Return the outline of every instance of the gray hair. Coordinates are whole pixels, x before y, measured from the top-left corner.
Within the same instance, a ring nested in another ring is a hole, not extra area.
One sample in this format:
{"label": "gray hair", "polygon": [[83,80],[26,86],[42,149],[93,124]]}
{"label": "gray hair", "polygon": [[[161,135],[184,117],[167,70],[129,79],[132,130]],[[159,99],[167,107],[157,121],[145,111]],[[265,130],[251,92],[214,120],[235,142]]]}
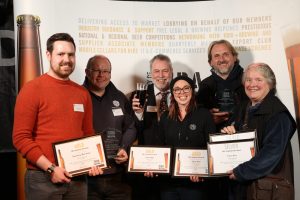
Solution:
{"label": "gray hair", "polygon": [[155,56],[150,60],[150,70],[152,70],[152,66],[154,61],[156,60],[165,61],[167,62],[169,67],[172,72],[173,70],[172,63],[170,58],[168,56],[161,54],[159,54]]}
{"label": "gray hair", "polygon": [[246,74],[249,70],[253,69],[261,74],[267,81],[270,87],[270,90],[274,90],[275,93],[276,91],[276,78],[274,73],[270,66],[264,63],[251,63],[245,70],[242,79],[242,83],[244,84],[246,80]]}

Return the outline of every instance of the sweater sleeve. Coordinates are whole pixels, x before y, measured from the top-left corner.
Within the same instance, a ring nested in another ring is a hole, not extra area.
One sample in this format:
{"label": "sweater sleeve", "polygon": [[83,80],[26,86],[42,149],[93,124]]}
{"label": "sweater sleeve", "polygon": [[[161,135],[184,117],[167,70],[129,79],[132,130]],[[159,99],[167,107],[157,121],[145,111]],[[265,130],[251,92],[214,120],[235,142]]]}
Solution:
{"label": "sweater sleeve", "polygon": [[93,128],[93,110],[91,97],[87,91],[86,92],[86,101],[85,116],[84,116],[82,128],[84,135],[89,136],[96,134]]}
{"label": "sweater sleeve", "polygon": [[251,180],[257,179],[266,175],[270,174],[280,161],[285,151],[287,145],[293,132],[293,125],[289,117],[286,113],[280,113],[272,118],[268,123],[266,127],[265,135],[262,142],[262,147],[257,154],[257,155],[250,160],[240,165],[233,170],[237,180],[241,182]]}
{"label": "sweater sleeve", "polygon": [[36,98],[38,94],[36,92],[36,88],[31,84],[26,84],[19,93],[17,97],[16,102],[14,113],[13,141],[13,143],[18,152],[19,152],[28,160],[33,163],[36,163],[37,159],[42,155],[43,155],[42,151],[39,146],[34,139],[33,130],[35,127],[35,122],[37,117],[39,104],[39,98]]}

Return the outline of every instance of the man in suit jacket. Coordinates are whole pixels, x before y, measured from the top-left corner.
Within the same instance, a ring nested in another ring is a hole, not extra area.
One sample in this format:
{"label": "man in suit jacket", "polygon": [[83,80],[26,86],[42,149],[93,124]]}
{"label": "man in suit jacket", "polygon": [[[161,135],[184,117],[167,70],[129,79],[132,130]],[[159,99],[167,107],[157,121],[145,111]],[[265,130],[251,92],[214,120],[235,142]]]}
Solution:
{"label": "man in suit jacket", "polygon": [[159,117],[161,113],[159,113],[160,108],[159,107],[159,103],[162,97],[162,93],[166,92],[169,93],[167,97],[171,96],[170,95],[169,88],[169,84],[172,79],[173,75],[173,70],[171,61],[169,57],[165,55],[159,54],[151,58],[150,64],[150,68],[152,80],[152,84],[148,85],[147,90],[147,96],[146,100],[145,105],[140,105],[139,99],[135,96],[136,92],[132,94],[133,98],[132,99],[132,107],[135,113],[137,118],[138,130],[138,144],[145,145],[151,145],[156,144],[156,140],[155,135],[158,125]]}
{"label": "man in suit jacket", "polygon": [[[148,85],[147,89],[146,100],[145,105],[140,105],[139,99],[136,96],[136,92],[133,92],[131,100],[132,102],[132,107],[135,113],[136,117],[136,122],[138,133],[137,137],[139,145],[155,145],[158,141],[157,134],[159,118],[161,113],[159,112],[160,108],[159,103],[162,97],[162,93],[167,93],[167,99],[169,105],[169,99],[170,95],[169,88],[170,81],[172,80],[173,74],[173,70],[171,61],[169,57],[165,55],[159,54],[150,59],[150,69],[152,80],[152,84]],[[158,200],[160,195],[159,192],[159,185],[156,179],[146,178],[137,176],[137,180],[134,181],[133,190],[133,199]]]}

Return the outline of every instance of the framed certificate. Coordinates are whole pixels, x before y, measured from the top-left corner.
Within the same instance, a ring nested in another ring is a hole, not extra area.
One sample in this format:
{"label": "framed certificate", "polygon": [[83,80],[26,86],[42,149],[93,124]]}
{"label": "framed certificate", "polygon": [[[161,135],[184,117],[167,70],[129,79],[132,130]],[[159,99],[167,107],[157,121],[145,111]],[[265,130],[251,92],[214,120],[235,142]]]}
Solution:
{"label": "framed certificate", "polygon": [[222,175],[227,174],[228,171],[231,170],[240,164],[245,162],[249,160],[253,157],[255,156],[256,147],[255,143],[256,144],[254,139],[250,140],[246,140],[230,142],[214,143],[208,143],[208,160],[209,166],[208,164],[210,176],[211,175]]}
{"label": "framed certificate", "polygon": [[188,149],[184,148],[184,149],[180,148],[176,148],[175,151],[174,158],[175,156],[174,163],[174,167],[173,174],[171,174],[175,177],[185,177],[194,175],[197,176],[207,176],[209,175],[208,168],[208,161],[207,150],[199,149]]}
{"label": "framed certificate", "polygon": [[101,135],[94,135],[96,136],[91,136],[78,139],[71,140],[55,143],[53,145],[55,155],[56,163],[61,167],[66,169],[72,176],[76,176],[84,174],[88,172],[92,166],[98,166],[102,168],[106,168],[107,164]]}
{"label": "framed certificate", "polygon": [[145,172],[149,171],[157,173],[161,173],[166,174],[170,173],[171,148],[172,147],[166,147],[136,146],[132,146],[130,149],[129,157],[128,172]]}
{"label": "framed certificate", "polygon": [[221,133],[215,134],[210,134],[209,139],[210,142],[222,142],[231,141],[242,140],[255,139],[256,137],[256,132],[254,129],[253,131],[241,132],[240,132],[233,134],[225,134]]}

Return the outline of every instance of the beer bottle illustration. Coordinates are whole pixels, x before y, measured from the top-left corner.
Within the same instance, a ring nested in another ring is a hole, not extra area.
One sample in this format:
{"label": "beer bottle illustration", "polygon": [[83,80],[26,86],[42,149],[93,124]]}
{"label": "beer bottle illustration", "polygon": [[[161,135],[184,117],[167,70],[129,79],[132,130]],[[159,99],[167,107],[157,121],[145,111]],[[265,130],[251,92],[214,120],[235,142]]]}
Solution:
{"label": "beer bottle illustration", "polygon": [[97,146],[98,151],[100,160],[98,161],[100,161],[100,165],[102,165],[104,161],[103,156],[103,152],[100,144],[95,145]]}
{"label": "beer bottle illustration", "polygon": [[[299,135],[300,129],[300,95],[300,23],[296,20],[294,23],[288,24],[281,28],[282,33],[282,37],[285,50],[286,57],[288,70],[290,79],[291,87],[293,93],[294,105],[295,112],[297,124],[298,133]],[[298,139],[300,142],[300,138],[298,135]]]}
{"label": "beer bottle illustration", "polygon": [[28,15],[17,15],[18,36],[17,40],[18,60],[18,85],[19,91],[23,85],[23,84],[39,76],[43,73],[42,60],[41,51],[40,36],[39,31],[40,19],[38,16]]}
{"label": "beer bottle illustration", "polygon": [[165,163],[164,168],[167,169],[169,168],[168,163],[168,153],[164,153],[164,161]]}
{"label": "beer bottle illustration", "polygon": [[177,175],[180,174],[180,155],[178,152],[177,162],[176,169],[176,173]]}
{"label": "beer bottle illustration", "polygon": [[59,158],[60,166],[65,169],[67,169],[65,167],[65,163],[60,150],[58,150]]}
{"label": "beer bottle illustration", "polygon": [[131,169],[132,170],[134,166],[134,160],[133,151],[131,151],[130,160],[129,169]]}
{"label": "beer bottle illustration", "polygon": [[[40,19],[38,16],[28,15],[19,15],[16,20],[18,28],[17,33],[17,54],[18,76],[18,90],[20,90],[25,83],[39,76],[43,73],[41,51],[40,39],[39,30]],[[26,162],[24,158],[18,152],[17,157],[17,188],[18,199],[25,199],[24,188],[24,179],[26,168]]]}

